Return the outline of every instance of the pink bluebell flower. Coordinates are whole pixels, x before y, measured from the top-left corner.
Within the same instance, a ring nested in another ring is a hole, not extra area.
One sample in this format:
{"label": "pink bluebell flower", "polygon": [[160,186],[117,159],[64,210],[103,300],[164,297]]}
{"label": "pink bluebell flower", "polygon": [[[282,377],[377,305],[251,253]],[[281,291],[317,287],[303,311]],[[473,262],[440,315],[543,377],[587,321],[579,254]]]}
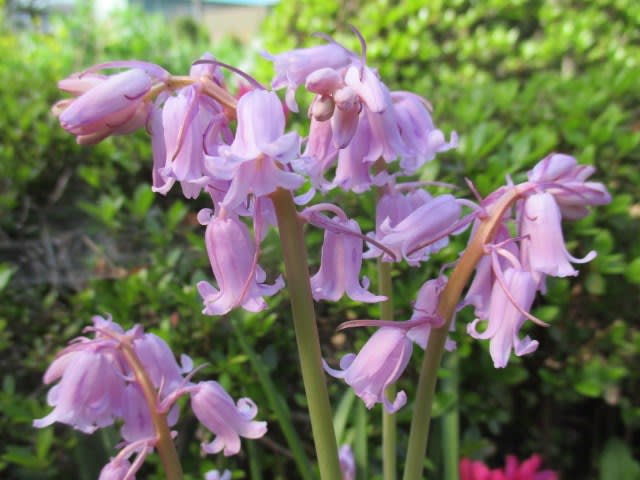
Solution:
{"label": "pink bluebell flower", "polygon": [[586,181],[595,171],[594,166],[579,165],[574,157],[563,154],[551,154],[537,164],[528,174],[529,181],[535,183],[545,191],[553,195],[565,219],[578,219],[587,215],[589,206],[603,205],[611,202],[611,197],[604,185],[598,182],[590,182]]}
{"label": "pink bluebell flower", "polygon": [[340,447],[338,452],[340,467],[342,475],[342,480],[355,480],[356,476],[356,466],[354,457],[353,452],[350,445],[346,444]]}
{"label": "pink bluebell flower", "polygon": [[339,69],[347,66],[356,58],[354,54],[336,42],[332,42],[326,44],[307,48],[294,50],[276,55],[265,54],[266,58],[274,62],[276,75],[272,82],[272,86],[275,90],[285,87],[287,88],[286,97],[286,102],[289,109],[294,112],[299,111],[295,98],[295,90],[306,81],[307,77],[316,71],[324,68]]}
{"label": "pink bluebell flower", "polygon": [[388,400],[385,394],[387,387],[396,382],[408,364],[412,353],[413,345],[411,340],[408,336],[405,328],[382,327],[372,335],[358,354],[347,354],[340,360],[340,370],[331,369],[325,362],[325,369],[332,377],[344,379],[346,383],[352,387],[357,396],[363,400],[366,407],[370,409],[377,403],[382,403],[387,412],[393,413],[405,405],[407,399],[404,391],[399,391],[392,403]]}
{"label": "pink bluebell flower", "polygon": [[135,130],[144,126],[151,107],[150,101],[145,99],[145,95],[149,92],[153,84],[152,80],[146,72],[139,68],[135,68],[106,77],[100,81],[98,76],[91,76],[89,81],[83,82],[78,75],[71,80],[63,81],[61,86],[80,94],[77,98],[70,100],[63,100],[54,106],[54,113],[59,114],[59,119],[62,127],[77,137],[78,143],[85,144],[97,143],[110,135],[130,133]]}
{"label": "pink bluebell flower", "polygon": [[[401,219],[393,219],[387,216],[377,228],[374,238],[395,254],[395,258],[391,258],[385,253],[375,247],[371,247],[365,255],[365,259],[382,255],[383,261],[397,261],[403,257],[411,265],[416,265],[428,259],[430,255],[445,247],[448,243],[448,235],[458,232],[460,227],[459,221],[462,209],[454,196],[446,194],[430,199]],[[406,208],[402,205],[398,210],[406,213]],[[397,221],[393,224],[393,220]]]}
{"label": "pink bluebell flower", "polygon": [[239,306],[249,311],[256,312],[264,309],[268,306],[262,297],[274,295],[285,285],[282,277],[278,277],[273,285],[265,284],[266,274],[257,263],[257,244],[251,237],[248,227],[234,215],[221,214],[211,217],[211,210],[205,209],[198,214],[202,223],[206,223],[205,243],[210,262],[218,287],[216,288],[206,281],[198,282],[197,287],[205,306],[203,312],[207,315],[222,315]]}
{"label": "pink bluebell flower", "polygon": [[325,230],[324,241],[321,252],[321,262],[319,271],[311,278],[311,287],[314,300],[322,300],[337,301],[346,293],[352,300],[371,303],[386,300],[385,296],[375,295],[368,291],[369,281],[365,276],[362,285],[359,278],[362,262],[363,241],[359,225],[355,220],[334,218],[332,221],[334,228],[329,227]]}
{"label": "pink bluebell flower", "polygon": [[570,262],[577,263],[584,263],[592,260],[597,254],[593,251],[580,260],[570,255],[566,248],[562,232],[562,215],[553,195],[547,192],[531,194],[524,201],[521,224],[519,233],[523,236],[522,245],[522,253],[526,259],[525,263],[532,271],[558,277],[574,276],[578,273],[572,266]]}
{"label": "pink bluebell flower", "polygon": [[[525,312],[529,312],[537,291],[537,283],[530,272],[510,267],[504,271],[504,284],[497,281],[493,284],[490,301],[488,319],[476,319],[467,326],[468,333],[476,339],[490,339],[490,353],[496,368],[505,368],[513,350],[518,357],[536,350],[539,343],[527,336],[520,338],[519,332],[526,319]],[[485,331],[479,332],[477,326],[481,320],[489,320]]]}
{"label": "pink bluebell flower", "polygon": [[256,90],[243,95],[237,106],[238,125],[234,142],[229,146],[220,146],[219,155],[210,160],[211,169],[218,169],[218,178],[232,180],[221,206],[232,211],[245,202],[249,194],[259,197],[268,195],[279,188],[294,190],[301,186],[304,180],[302,176],[285,170],[287,166],[299,156],[300,140],[296,132],[284,133],[285,118],[281,103],[275,93],[260,90]]}
{"label": "pink bluebell flower", "polygon": [[236,404],[231,397],[217,382],[216,381],[201,382],[196,386],[191,388],[191,405],[194,413],[200,422],[216,435],[213,441],[208,443],[202,443],[202,449],[208,453],[216,453],[223,451],[225,456],[236,455],[240,450],[240,437],[254,439],[262,437],[267,431],[266,422],[253,420],[257,413],[257,406],[248,398],[240,398]]}

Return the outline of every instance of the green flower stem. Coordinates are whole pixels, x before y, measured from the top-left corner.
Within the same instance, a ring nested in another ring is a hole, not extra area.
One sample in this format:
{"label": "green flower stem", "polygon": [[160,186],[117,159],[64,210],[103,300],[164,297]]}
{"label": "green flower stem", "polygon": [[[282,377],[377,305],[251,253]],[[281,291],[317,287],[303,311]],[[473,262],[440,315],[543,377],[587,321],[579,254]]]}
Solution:
{"label": "green flower stem", "polygon": [[465,287],[474,271],[477,264],[485,253],[484,247],[492,239],[499,224],[504,214],[514,201],[520,197],[521,193],[517,186],[508,192],[492,207],[487,216],[479,225],[473,238],[454,269],[440,298],[438,313],[445,321],[441,328],[431,330],[420,373],[410,431],[409,442],[403,480],[422,480],[424,457],[426,452],[437,374],[452,317]]}
{"label": "green flower stem", "polygon": [[156,435],[156,448],[163,464],[165,476],[167,480],[182,480],[183,474],[180,460],[175,447],[167,421],[167,413],[159,413],[158,395],[145,369],[134,350],[131,342],[125,340],[120,343],[120,347],[127,362],[134,372],[136,379],[141,387],[146,402],[149,410]]}
{"label": "green flower stem", "polygon": [[[384,408],[382,410],[382,436],[383,458],[383,480],[396,480],[397,464],[396,457],[397,427],[395,414],[388,414]],[[383,320],[394,320],[393,298],[392,277],[391,278],[392,263],[388,262],[384,262],[378,259],[378,271],[379,293],[386,296],[387,300],[380,303],[380,318]],[[391,399],[395,397],[396,391],[395,384],[387,388],[386,395]]]}
{"label": "green flower stem", "polygon": [[332,413],[321,360],[321,352],[308,270],[308,261],[301,222],[290,192],[279,188],[270,197],[275,207],[283,253],[287,286],[289,292],[304,386],[310,414],[312,430],[321,480],[340,480],[341,472],[338,457],[338,450],[332,420]]}

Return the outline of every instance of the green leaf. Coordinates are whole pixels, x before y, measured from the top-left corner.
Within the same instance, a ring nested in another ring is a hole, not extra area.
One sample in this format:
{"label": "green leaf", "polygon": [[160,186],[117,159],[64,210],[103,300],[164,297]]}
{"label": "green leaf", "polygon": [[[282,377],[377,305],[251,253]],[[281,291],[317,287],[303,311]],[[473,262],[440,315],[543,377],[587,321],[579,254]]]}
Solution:
{"label": "green leaf", "polygon": [[600,473],[599,480],[638,480],[640,477],[640,464],[633,457],[629,445],[617,438],[613,438],[608,441],[600,458]]}
{"label": "green leaf", "polygon": [[625,273],[626,278],[631,282],[635,284],[640,284],[640,257],[636,257],[632,262],[628,264]]}
{"label": "green leaf", "polygon": [[0,291],[4,290],[4,289],[8,284],[13,274],[17,270],[12,266],[3,262],[0,266]]}

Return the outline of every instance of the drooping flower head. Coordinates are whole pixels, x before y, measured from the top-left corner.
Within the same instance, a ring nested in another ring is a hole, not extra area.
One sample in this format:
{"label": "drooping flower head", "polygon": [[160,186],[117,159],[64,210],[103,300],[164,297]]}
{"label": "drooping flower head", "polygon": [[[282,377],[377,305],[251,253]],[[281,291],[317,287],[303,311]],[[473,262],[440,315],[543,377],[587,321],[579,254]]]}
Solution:
{"label": "drooping flower head", "polygon": [[217,453],[223,450],[224,456],[235,455],[240,451],[240,437],[254,439],[262,437],[267,430],[266,422],[253,420],[257,413],[257,406],[249,398],[240,398],[236,404],[226,391],[216,381],[200,382],[196,387],[191,389],[191,403],[194,413],[201,423],[216,435],[212,442],[202,444],[202,449],[208,453]]}
{"label": "drooping flower head", "polygon": [[205,243],[210,262],[218,287],[216,288],[206,281],[199,282],[197,287],[205,306],[203,312],[208,315],[222,315],[239,306],[249,311],[256,312],[268,307],[262,296],[272,296],[283,287],[284,283],[280,276],[273,285],[265,284],[266,274],[257,263],[257,243],[252,239],[248,227],[235,215],[222,213],[212,217],[210,210],[202,210],[198,216],[202,223],[206,223]]}

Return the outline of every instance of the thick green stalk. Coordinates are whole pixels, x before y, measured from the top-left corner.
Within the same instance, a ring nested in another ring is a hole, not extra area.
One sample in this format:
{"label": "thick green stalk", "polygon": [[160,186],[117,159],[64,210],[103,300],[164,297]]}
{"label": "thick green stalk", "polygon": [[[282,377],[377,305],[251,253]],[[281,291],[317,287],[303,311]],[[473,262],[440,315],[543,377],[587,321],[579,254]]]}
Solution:
{"label": "thick green stalk", "polygon": [[293,199],[289,191],[279,189],[270,195],[276,211],[285,266],[285,271],[290,298],[295,332],[303,379],[309,410],[312,430],[320,473],[321,480],[339,480],[341,476],[337,445],[332,420],[332,413],[321,360],[321,352],[309,277],[307,256],[302,227]]}
{"label": "thick green stalk", "polygon": [[[397,456],[396,452],[397,432],[396,414],[389,414],[383,407],[382,412],[383,480],[396,480],[397,468]],[[394,320],[393,298],[392,277],[391,278],[392,263],[388,262],[382,262],[379,258],[378,263],[378,271],[379,293],[387,297],[386,301],[380,303],[380,316],[381,320]],[[394,384],[387,389],[386,395],[391,399],[395,397],[396,389]]]}
{"label": "thick green stalk", "polygon": [[413,414],[410,431],[409,442],[403,480],[422,480],[424,457],[426,452],[437,374],[449,328],[457,304],[458,304],[464,288],[471,277],[477,264],[485,253],[484,247],[493,238],[496,229],[506,211],[521,194],[517,186],[504,195],[491,209],[488,216],[479,225],[474,236],[450,276],[446,286],[441,295],[438,307],[438,313],[445,321],[441,328],[431,330],[421,369],[417,388]]}
{"label": "thick green stalk", "polygon": [[167,413],[159,413],[158,408],[158,395],[145,369],[134,350],[130,342],[121,342],[121,349],[141,388],[150,413],[156,436],[157,442],[155,446],[161,459],[162,464],[164,468],[164,473],[167,480],[182,480],[183,476],[181,465],[171,434],[167,421]]}

